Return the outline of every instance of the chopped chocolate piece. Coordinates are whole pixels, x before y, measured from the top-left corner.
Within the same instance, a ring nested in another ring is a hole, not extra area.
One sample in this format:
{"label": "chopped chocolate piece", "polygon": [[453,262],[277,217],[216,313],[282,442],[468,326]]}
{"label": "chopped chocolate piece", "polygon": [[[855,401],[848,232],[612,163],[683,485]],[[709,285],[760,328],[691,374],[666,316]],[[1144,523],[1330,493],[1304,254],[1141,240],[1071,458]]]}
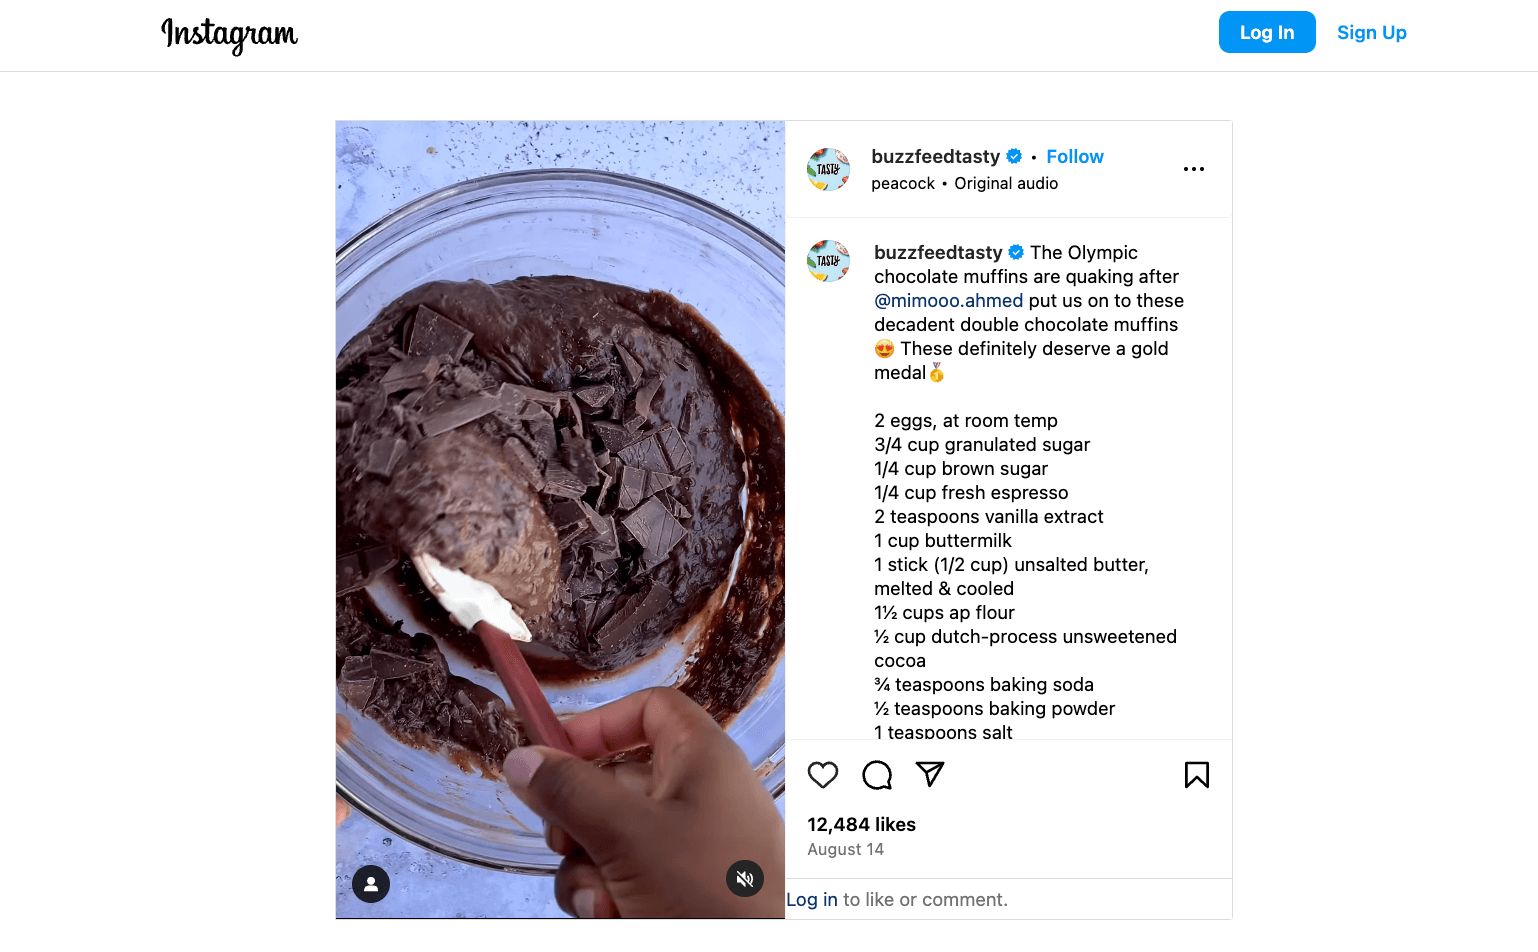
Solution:
{"label": "chopped chocolate piece", "polygon": [[343,682],[358,681],[372,683],[376,678],[372,666],[371,656],[350,656],[344,660],[340,677]]}
{"label": "chopped chocolate piece", "polygon": [[609,463],[611,457],[609,451],[607,449],[595,453],[595,464],[601,470],[606,469]]}
{"label": "chopped chocolate piece", "polygon": [[[344,665],[344,679],[338,683],[338,689],[345,701],[353,707],[362,710],[367,706],[378,682],[374,679],[358,680],[346,680],[346,669]],[[349,657],[348,662],[368,659]]]}
{"label": "chopped chocolate piece", "polygon": [[478,393],[460,400],[445,404],[434,411],[422,420],[421,424],[424,434],[429,437],[435,436],[472,422],[498,409],[499,401],[493,393]]}
{"label": "chopped chocolate piece", "polygon": [[560,496],[572,499],[581,499],[588,487],[569,470],[555,462],[547,462],[544,471],[545,484],[542,491],[548,495]]}
{"label": "chopped chocolate piece", "polygon": [[627,383],[632,387],[636,387],[642,379],[642,371],[640,365],[630,353],[622,346],[616,343],[615,348],[619,356]]}
{"label": "chopped chocolate piece", "polygon": [[643,563],[647,569],[665,560],[673,548],[686,536],[688,532],[656,497],[651,497],[622,521],[631,534],[644,548]]}
{"label": "chopped chocolate piece", "polygon": [[610,421],[599,421],[595,420],[589,422],[589,428],[602,440],[607,452],[617,453],[627,445],[635,440],[634,434],[621,425]]}
{"label": "chopped chocolate piece", "polygon": [[668,459],[672,472],[677,473],[682,473],[691,467],[693,462],[692,454],[687,445],[673,426],[666,426],[659,431],[657,439]]}
{"label": "chopped chocolate piece", "polygon": [[348,401],[336,400],[336,425],[340,426],[352,423],[356,417],[355,407]]}
{"label": "chopped chocolate piece", "polygon": [[[575,549],[592,541],[594,534],[592,528],[584,521],[571,527],[559,536],[559,545],[564,549]],[[575,558],[574,554],[571,558]]]}
{"label": "chopped chocolate piece", "polygon": [[605,519],[584,501],[579,500],[578,505],[585,516],[596,533],[601,536],[609,526],[605,521]]}
{"label": "chopped chocolate piece", "polygon": [[522,442],[515,438],[508,438],[503,445],[504,457],[510,462],[515,470],[526,477],[535,491],[543,490],[544,478],[541,466],[532,456]]}
{"label": "chopped chocolate piece", "polygon": [[407,677],[424,672],[429,668],[428,663],[404,655],[382,650],[376,647],[372,649],[368,657],[372,665],[373,676],[381,680],[388,680]]}
{"label": "chopped chocolate piece", "polygon": [[597,505],[601,508],[606,507],[606,499],[608,492],[614,481],[614,477],[605,468],[600,470],[601,481],[599,487],[597,497]]}
{"label": "chopped chocolate piece", "polygon": [[597,641],[595,635],[597,630],[601,630],[607,623],[613,615],[617,605],[622,601],[618,592],[610,590],[599,598],[593,622],[593,631],[589,633],[589,641],[596,645]]}
{"label": "chopped chocolate piece", "polygon": [[479,722],[479,712],[464,690],[457,690],[451,699],[456,730],[462,725],[470,725]]}
{"label": "chopped chocolate piece", "polygon": [[582,410],[575,398],[568,394],[563,401],[569,406],[570,412],[566,417],[569,421],[569,425],[576,436],[585,438],[582,420]]}
{"label": "chopped chocolate piece", "polygon": [[627,464],[651,471],[667,471],[670,467],[659,448],[656,438],[649,434],[637,442],[620,450],[618,455]]}
{"label": "chopped chocolate piece", "polygon": [[611,421],[619,421],[623,419],[627,398],[626,390],[617,386],[607,405],[607,418]]}
{"label": "chopped chocolate piece", "polygon": [[364,710],[365,714],[374,719],[389,722],[394,721],[398,726],[399,720],[395,716],[402,694],[398,685],[393,686],[396,690],[391,690],[391,685],[380,683],[375,691],[371,700]]}
{"label": "chopped chocolate piece", "polygon": [[658,613],[671,599],[671,593],[667,586],[654,581],[643,598],[637,594],[630,597],[603,626],[596,635],[601,645],[608,647],[624,637],[631,631]]}
{"label": "chopped chocolate piece", "polygon": [[573,599],[596,598],[601,592],[602,586],[599,580],[589,576],[573,579],[571,586]]}
{"label": "chopped chocolate piece", "polygon": [[426,678],[432,690],[441,696],[447,689],[451,678],[446,659],[434,641],[428,636],[419,634],[413,638],[413,646],[417,649],[418,659],[426,665]]}
{"label": "chopped chocolate piece", "polygon": [[502,384],[496,392],[499,405],[498,412],[511,421],[549,419],[551,415],[551,407],[544,403],[529,398],[531,393],[544,395],[542,391],[537,391],[511,384]]}
{"label": "chopped chocolate piece", "polygon": [[626,415],[628,421],[633,416],[637,416],[644,420],[650,419],[651,414],[651,404],[662,383],[662,378],[658,377],[647,382],[638,388],[633,396]]}
{"label": "chopped chocolate piece", "polygon": [[539,390],[535,388],[509,383],[503,383],[499,389],[499,396],[509,399],[515,396],[544,407],[551,415],[559,414],[561,402],[570,397],[566,391],[555,392]]}
{"label": "chopped chocolate piece", "polygon": [[519,421],[524,418],[524,414],[530,404],[528,400],[515,390],[504,384],[497,390],[498,406],[495,412],[511,421]]}
{"label": "chopped chocolate piece", "polygon": [[674,487],[678,482],[678,477],[670,474],[648,471],[646,475],[646,485],[645,494],[650,495],[665,491]]}
{"label": "chopped chocolate piece", "polygon": [[[422,717],[427,705],[427,698],[421,694],[414,692],[408,693],[402,689],[402,700],[397,709],[397,717],[400,723],[410,725],[414,727],[419,726],[426,719]],[[399,690],[404,686],[386,682],[386,689]]]}
{"label": "chopped chocolate piece", "polygon": [[420,305],[416,310],[410,331],[410,339],[407,350],[410,355],[417,356],[442,354],[448,356],[451,361],[459,361],[473,336],[471,332],[424,305]]}
{"label": "chopped chocolate piece", "polygon": [[618,558],[618,537],[612,516],[602,516],[584,503],[580,503],[594,531],[594,560]]}
{"label": "chopped chocolate piece", "polygon": [[592,410],[597,410],[603,407],[613,395],[615,389],[610,385],[599,385],[576,390],[575,395]]}
{"label": "chopped chocolate piece", "polygon": [[620,509],[625,510],[633,509],[641,503],[645,493],[645,478],[644,471],[638,468],[629,466],[622,466],[619,479],[619,492],[617,504]]}
{"label": "chopped chocolate piece", "polygon": [[406,358],[389,368],[381,379],[381,386],[385,393],[391,393],[425,387],[438,377],[441,367],[439,358],[435,355]]}
{"label": "chopped chocolate piece", "polygon": [[588,597],[575,600],[573,606],[577,616],[580,631],[585,634],[591,630],[595,618],[598,602],[598,597]]}
{"label": "chopped chocolate piece", "polygon": [[536,419],[524,420],[524,427],[529,439],[529,447],[536,459],[547,460],[556,455],[557,447],[556,436],[553,422],[547,415]]}
{"label": "chopped chocolate piece", "polygon": [[595,570],[605,579],[611,578],[618,569],[618,562],[612,558],[606,560],[596,561],[594,565]]}
{"label": "chopped chocolate piece", "polygon": [[399,360],[405,360],[410,355],[391,344],[387,349],[387,353]]}
{"label": "chopped chocolate piece", "polygon": [[664,556],[683,538],[687,531],[672,516],[658,499],[651,497],[621,521],[633,537],[650,553]]}
{"label": "chopped chocolate piece", "polygon": [[420,405],[427,392],[427,388],[418,388],[407,393],[400,401],[399,406],[408,409],[417,409]]}
{"label": "chopped chocolate piece", "polygon": [[558,533],[564,533],[572,527],[588,521],[586,507],[577,500],[560,499],[551,504],[547,511],[552,524]]}
{"label": "chopped chocolate piece", "polygon": [[500,739],[505,732],[516,745],[516,733],[508,719],[506,707],[500,698],[487,689],[466,681],[460,681],[461,686],[452,699],[452,719],[451,734],[453,738],[471,749],[492,752],[506,749],[507,741]]}
{"label": "chopped chocolate piece", "polygon": [[671,497],[664,497],[664,500],[670,511],[675,518],[682,519],[691,519],[692,515],[688,507],[678,500]]}
{"label": "chopped chocolate piece", "polygon": [[521,429],[529,438],[526,443],[531,452],[539,459],[545,458],[544,453],[547,438],[553,454],[555,442],[555,425],[551,414],[539,405],[531,402],[526,404],[525,411],[520,417]]}
{"label": "chopped chocolate piece", "polygon": [[[612,560],[618,559],[620,555],[617,530],[612,516],[603,516],[603,526],[597,531],[597,538],[592,542],[591,551],[594,562],[598,565],[607,564],[613,564]],[[612,567],[607,573],[600,573],[606,578],[610,577],[613,573]]]}
{"label": "chopped chocolate piece", "polygon": [[407,443],[404,439],[386,437],[376,440],[371,444],[365,468],[366,472],[388,478],[407,449]]}
{"label": "chopped chocolate piece", "polygon": [[587,486],[596,486],[600,483],[599,469],[591,447],[587,440],[567,431],[563,431],[563,444],[561,448],[561,459],[566,468]]}
{"label": "chopped chocolate piece", "polygon": [[643,564],[649,569],[667,559],[673,550],[690,532],[670,514],[664,512],[665,520],[660,528],[662,534],[656,545],[647,547],[643,553]]}

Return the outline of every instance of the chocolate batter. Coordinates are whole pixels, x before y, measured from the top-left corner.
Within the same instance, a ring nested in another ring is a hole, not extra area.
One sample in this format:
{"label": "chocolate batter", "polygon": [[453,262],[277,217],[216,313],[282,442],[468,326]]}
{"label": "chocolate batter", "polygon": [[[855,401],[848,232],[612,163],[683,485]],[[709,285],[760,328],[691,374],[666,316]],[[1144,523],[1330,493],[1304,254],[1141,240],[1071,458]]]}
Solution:
{"label": "chocolate batter", "polygon": [[[392,569],[421,600],[428,599],[403,556],[418,550],[496,586],[528,623],[537,638],[591,671],[614,670],[649,654],[702,610],[705,632],[680,687],[724,721],[750,700],[783,644],[783,421],[750,369],[698,312],[669,295],[570,277],[537,277],[499,283],[433,282],[404,294],[344,348],[337,365],[338,678],[348,701],[414,744],[459,744],[495,764],[519,740],[513,716],[439,671],[437,647],[384,627],[355,590]],[[737,555],[737,573],[719,608],[712,602]],[[423,604],[425,615],[442,618],[435,604]],[[397,655],[425,666],[407,670]],[[367,661],[382,650],[387,664]]]}

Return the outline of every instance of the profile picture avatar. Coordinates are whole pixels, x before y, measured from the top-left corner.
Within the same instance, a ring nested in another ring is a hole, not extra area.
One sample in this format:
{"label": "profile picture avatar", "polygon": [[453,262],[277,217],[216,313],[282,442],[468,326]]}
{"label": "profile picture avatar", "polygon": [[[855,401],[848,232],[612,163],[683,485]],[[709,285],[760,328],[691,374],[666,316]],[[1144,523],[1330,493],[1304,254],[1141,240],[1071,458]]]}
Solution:
{"label": "profile picture avatar", "polygon": [[352,879],[352,890],[357,898],[367,903],[374,903],[383,899],[389,893],[390,883],[388,874],[378,865],[364,865],[356,871]]}
{"label": "profile picture avatar", "polygon": [[851,263],[851,259],[848,249],[839,242],[832,240],[824,240],[813,245],[808,253],[807,264],[809,271],[816,280],[826,283],[838,281],[847,274]]}
{"label": "profile picture avatar", "polygon": [[810,156],[807,165],[807,173],[812,186],[822,191],[835,191],[848,183],[850,172],[850,164],[848,158],[841,152],[836,149],[821,149]]}

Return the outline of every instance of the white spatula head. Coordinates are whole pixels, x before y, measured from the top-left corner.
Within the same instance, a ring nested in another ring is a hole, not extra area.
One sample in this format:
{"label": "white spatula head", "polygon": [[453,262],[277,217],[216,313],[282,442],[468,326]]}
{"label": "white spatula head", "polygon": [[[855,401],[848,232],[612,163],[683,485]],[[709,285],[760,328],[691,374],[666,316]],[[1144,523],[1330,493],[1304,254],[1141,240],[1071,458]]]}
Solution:
{"label": "white spatula head", "polygon": [[448,611],[455,622],[467,629],[472,629],[477,622],[485,621],[518,641],[532,641],[532,634],[507,600],[491,585],[444,565],[428,553],[416,553],[411,556],[412,562],[427,588]]}

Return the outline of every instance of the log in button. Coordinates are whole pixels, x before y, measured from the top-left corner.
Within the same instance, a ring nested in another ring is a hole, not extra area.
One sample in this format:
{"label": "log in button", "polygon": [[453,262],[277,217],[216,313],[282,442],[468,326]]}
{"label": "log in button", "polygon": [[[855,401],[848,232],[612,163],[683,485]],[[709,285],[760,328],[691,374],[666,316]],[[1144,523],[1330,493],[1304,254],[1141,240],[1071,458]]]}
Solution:
{"label": "log in button", "polygon": [[1229,11],[1221,14],[1219,22],[1219,46],[1226,53],[1307,53],[1313,51],[1316,45],[1317,25],[1314,15],[1307,11]]}

